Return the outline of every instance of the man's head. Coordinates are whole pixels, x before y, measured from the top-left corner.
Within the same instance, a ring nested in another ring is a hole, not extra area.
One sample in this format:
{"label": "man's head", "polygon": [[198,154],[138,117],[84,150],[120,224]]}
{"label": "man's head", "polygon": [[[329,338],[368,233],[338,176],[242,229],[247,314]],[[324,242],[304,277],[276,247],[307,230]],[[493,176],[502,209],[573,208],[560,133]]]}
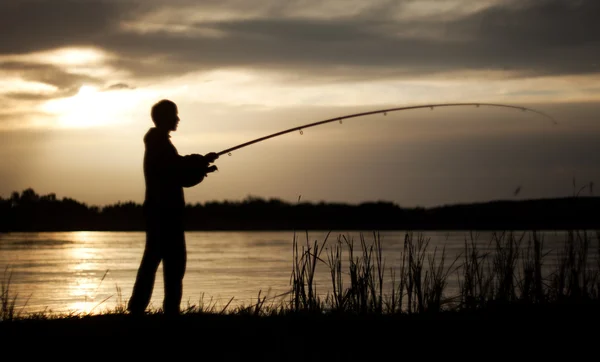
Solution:
{"label": "man's head", "polygon": [[177,107],[175,103],[169,100],[164,99],[154,104],[151,110],[151,116],[153,121],[157,128],[163,129],[169,131],[176,131],[178,122],[179,122],[178,111]]}

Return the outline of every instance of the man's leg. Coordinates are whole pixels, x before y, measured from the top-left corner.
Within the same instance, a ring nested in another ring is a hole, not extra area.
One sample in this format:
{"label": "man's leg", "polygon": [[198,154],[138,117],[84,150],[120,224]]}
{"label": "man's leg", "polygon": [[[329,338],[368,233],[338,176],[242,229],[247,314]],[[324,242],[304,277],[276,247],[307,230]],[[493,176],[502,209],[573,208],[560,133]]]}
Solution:
{"label": "man's leg", "polygon": [[164,285],[165,295],[163,305],[164,314],[174,315],[178,315],[180,311],[180,306],[182,298],[183,286],[183,279],[185,274],[187,253],[186,252],[185,238],[183,229],[177,228],[171,232],[168,240],[162,240],[168,244],[164,249],[163,269],[164,277]]}
{"label": "man's leg", "polygon": [[140,266],[138,270],[132,294],[128,304],[128,310],[133,314],[140,314],[144,312],[150,301],[154,286],[156,273],[161,260],[161,252],[159,242],[155,239],[159,236],[155,232],[149,231],[146,236],[146,245]]}

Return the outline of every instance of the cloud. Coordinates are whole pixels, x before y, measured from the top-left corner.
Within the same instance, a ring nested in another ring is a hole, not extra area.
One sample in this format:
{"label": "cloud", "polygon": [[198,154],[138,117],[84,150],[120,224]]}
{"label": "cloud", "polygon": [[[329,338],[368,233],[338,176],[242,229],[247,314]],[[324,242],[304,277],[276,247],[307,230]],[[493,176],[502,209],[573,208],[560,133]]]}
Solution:
{"label": "cloud", "polygon": [[[0,30],[4,36],[0,48],[0,74],[27,84],[12,87],[4,77],[0,96],[39,109],[49,100],[73,96],[86,84],[107,92],[137,88],[172,93],[217,74],[240,75],[234,83],[220,77],[208,87],[202,87],[204,98],[219,97],[213,101],[240,104],[264,104],[268,94],[277,93],[268,100],[277,105],[287,98],[294,104],[339,103],[323,98],[321,94],[337,95],[347,103],[371,104],[389,99],[407,101],[468,97],[481,94],[498,99],[597,99],[597,92],[574,89],[583,85],[572,81],[583,76],[594,80],[600,73],[599,24],[592,15],[600,12],[600,2],[592,0],[486,1],[449,0],[443,1],[322,1],[302,0],[281,2],[273,0],[202,2],[187,0],[175,2],[112,0],[24,0],[0,3]],[[565,82],[546,83],[553,77]],[[237,96],[232,95],[231,88],[238,89]]]}
{"label": "cloud", "polygon": [[105,88],[105,90],[116,90],[131,89],[135,89],[135,87],[133,87],[127,84],[123,83],[115,83]]}
{"label": "cloud", "polygon": [[30,62],[0,61],[0,69],[6,74],[16,76],[25,81],[33,82],[52,86],[55,90],[52,92],[47,92],[41,93],[37,92],[15,91],[6,92],[2,95],[9,98],[25,100],[43,100],[66,97],[76,94],[80,87],[85,84],[98,84],[102,82],[100,79],[84,74],[80,74],[72,73],[55,65],[47,64],[41,64]]}
{"label": "cloud", "polygon": [[31,101],[44,101],[52,99],[66,97],[71,96],[76,94],[78,92],[75,90],[69,90],[65,92],[56,92],[49,94],[45,94],[26,92],[10,92],[3,94],[4,97],[9,99]]}
{"label": "cloud", "polygon": [[28,62],[0,62],[0,68],[5,72],[17,74],[26,80],[34,80],[53,85],[59,88],[67,88],[84,80],[87,81],[96,81],[92,78],[85,75],[70,73],[56,66],[47,64],[39,64]]}
{"label": "cloud", "polygon": [[[443,13],[430,4],[417,12],[418,1],[375,1],[369,6],[331,1],[322,3],[307,1],[292,1],[286,5],[273,1],[253,2],[252,8],[239,2],[178,2],[171,5],[146,2],[99,0],[75,1],[60,0],[56,1],[29,1],[0,5],[0,32],[9,35],[0,47],[0,52],[8,53],[34,51],[61,46],[94,45],[117,55],[111,64],[118,69],[125,69],[135,77],[146,78],[181,75],[190,72],[221,68],[248,68],[270,70],[317,77],[335,73],[338,78],[355,77],[364,69],[371,76],[381,73],[401,77],[470,70],[508,71],[512,74],[531,75],[599,73],[600,67],[594,60],[600,56],[600,49],[596,44],[600,37],[600,24],[593,15],[600,13],[600,2],[593,0],[567,1],[561,0],[488,2],[471,12],[455,10],[472,8],[473,3],[468,1],[447,1]],[[425,11],[428,16],[417,16]]]}
{"label": "cloud", "polygon": [[[271,69],[293,73],[301,70],[305,76],[327,74],[332,71],[352,77],[361,69],[404,77],[408,74],[416,75],[467,70],[505,70],[523,75],[576,74],[599,72],[600,68],[594,61],[600,54],[600,49],[595,45],[600,33],[600,25],[591,14],[600,13],[600,3],[590,0],[573,3],[556,0],[515,3],[503,2],[470,14],[460,14],[452,20],[443,20],[438,16],[415,19],[401,20],[385,15],[386,8],[380,3],[374,10],[345,17],[323,19],[314,17],[263,17],[214,21],[199,21],[189,24],[189,33],[162,31],[143,33],[125,32],[107,38],[106,46],[118,54],[128,54],[128,59],[164,58],[161,66],[147,64],[144,69],[159,74],[228,67]],[[211,29],[221,37],[194,35],[193,29]],[[133,73],[139,64],[132,62],[128,67]]]}
{"label": "cloud", "polygon": [[3,2],[0,6],[0,31],[3,35],[3,40],[0,44],[0,52],[5,54],[24,53],[75,45],[82,44],[90,44],[101,35],[117,30],[119,19],[127,14],[131,1],[102,0],[16,0]]}

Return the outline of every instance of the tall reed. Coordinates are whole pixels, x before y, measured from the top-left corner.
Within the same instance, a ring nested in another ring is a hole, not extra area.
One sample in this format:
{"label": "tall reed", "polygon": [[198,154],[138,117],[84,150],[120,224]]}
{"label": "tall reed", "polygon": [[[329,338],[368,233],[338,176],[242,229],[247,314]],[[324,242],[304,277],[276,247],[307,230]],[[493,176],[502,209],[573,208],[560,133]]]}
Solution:
{"label": "tall reed", "polygon": [[15,315],[14,313],[17,296],[16,294],[13,296],[11,295],[10,284],[12,276],[12,272],[8,272],[8,268],[6,268],[1,282],[0,308],[0,321],[5,321],[13,319]]}
{"label": "tall reed", "polygon": [[[566,300],[598,300],[600,285],[600,232],[596,232],[598,257],[594,264],[589,261],[588,254],[593,241],[589,232],[568,232],[564,242],[564,250],[558,253],[558,260],[554,269],[544,261],[552,251],[544,251],[544,239],[539,232],[531,231],[525,244],[526,232],[503,231],[493,232],[487,247],[478,240],[479,236],[471,233],[464,243],[464,250],[448,262],[445,247],[430,247],[430,239],[421,234],[405,233],[403,247],[398,265],[387,266],[380,233],[373,233],[373,241],[369,244],[361,232],[360,237],[360,248],[356,250],[353,238],[341,235],[328,251],[326,261],[320,257],[327,239],[321,245],[315,241],[298,251],[298,244],[294,243],[294,261],[292,297],[294,311],[328,311],[361,314],[434,313],[446,310],[472,310],[484,308],[491,303],[498,304],[522,303],[531,304],[551,303]],[[324,300],[319,297],[315,280],[319,263],[324,265],[329,271],[330,289]],[[447,289],[451,275],[457,275],[458,292],[450,295]]]}
{"label": "tall reed", "polygon": [[[479,240],[479,235],[471,232],[465,239],[463,251],[449,260],[445,247],[430,246],[431,239],[420,233],[405,232],[398,261],[391,264],[386,259],[385,244],[380,233],[373,232],[371,242],[360,232],[358,248],[352,236],[339,235],[336,242],[329,243],[330,231],[321,242],[310,239],[307,231],[303,245],[294,233],[292,248],[292,270],[289,291],[269,298],[259,292],[255,303],[228,309],[233,298],[223,307],[203,300],[196,306],[188,306],[184,313],[229,313],[259,316],[294,313],[387,314],[411,314],[438,313],[449,310],[481,310],[492,304],[531,304],[577,302],[600,302],[600,231],[594,232],[573,230],[566,232],[564,242],[556,250],[545,250],[545,240],[538,231],[517,233],[513,231],[493,232],[487,244]],[[0,316],[1,321],[11,320],[20,316],[15,310],[17,297],[10,286],[12,275],[6,269],[1,285]],[[118,305],[115,312],[125,313],[121,290],[117,287]],[[456,274],[458,289],[448,289],[450,278]],[[554,254],[555,263],[547,263],[548,257]],[[595,252],[596,260],[590,259],[591,252]],[[278,305],[269,301],[282,300]]]}

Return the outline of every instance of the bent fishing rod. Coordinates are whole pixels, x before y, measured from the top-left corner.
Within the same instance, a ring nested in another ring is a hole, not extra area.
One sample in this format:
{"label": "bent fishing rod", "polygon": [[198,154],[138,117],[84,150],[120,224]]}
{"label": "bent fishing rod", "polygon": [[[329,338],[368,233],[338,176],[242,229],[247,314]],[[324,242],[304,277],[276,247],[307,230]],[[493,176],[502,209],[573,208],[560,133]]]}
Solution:
{"label": "bent fishing rod", "polygon": [[231,154],[232,151],[272,138],[295,131],[300,131],[300,134],[303,134],[303,129],[337,121],[341,123],[343,120],[358,117],[382,113],[386,116],[388,112],[427,108],[433,109],[439,107],[468,106],[474,106],[478,107],[483,106],[511,108],[535,113],[545,117],[551,120],[553,124],[557,124],[557,121],[553,118],[545,113],[530,108],[512,105],[491,103],[443,103],[441,104],[432,104],[409,106],[400,107],[364,112],[337,117],[324,120],[295,127],[252,140],[224,150],[217,153],[220,156],[224,154]]}

